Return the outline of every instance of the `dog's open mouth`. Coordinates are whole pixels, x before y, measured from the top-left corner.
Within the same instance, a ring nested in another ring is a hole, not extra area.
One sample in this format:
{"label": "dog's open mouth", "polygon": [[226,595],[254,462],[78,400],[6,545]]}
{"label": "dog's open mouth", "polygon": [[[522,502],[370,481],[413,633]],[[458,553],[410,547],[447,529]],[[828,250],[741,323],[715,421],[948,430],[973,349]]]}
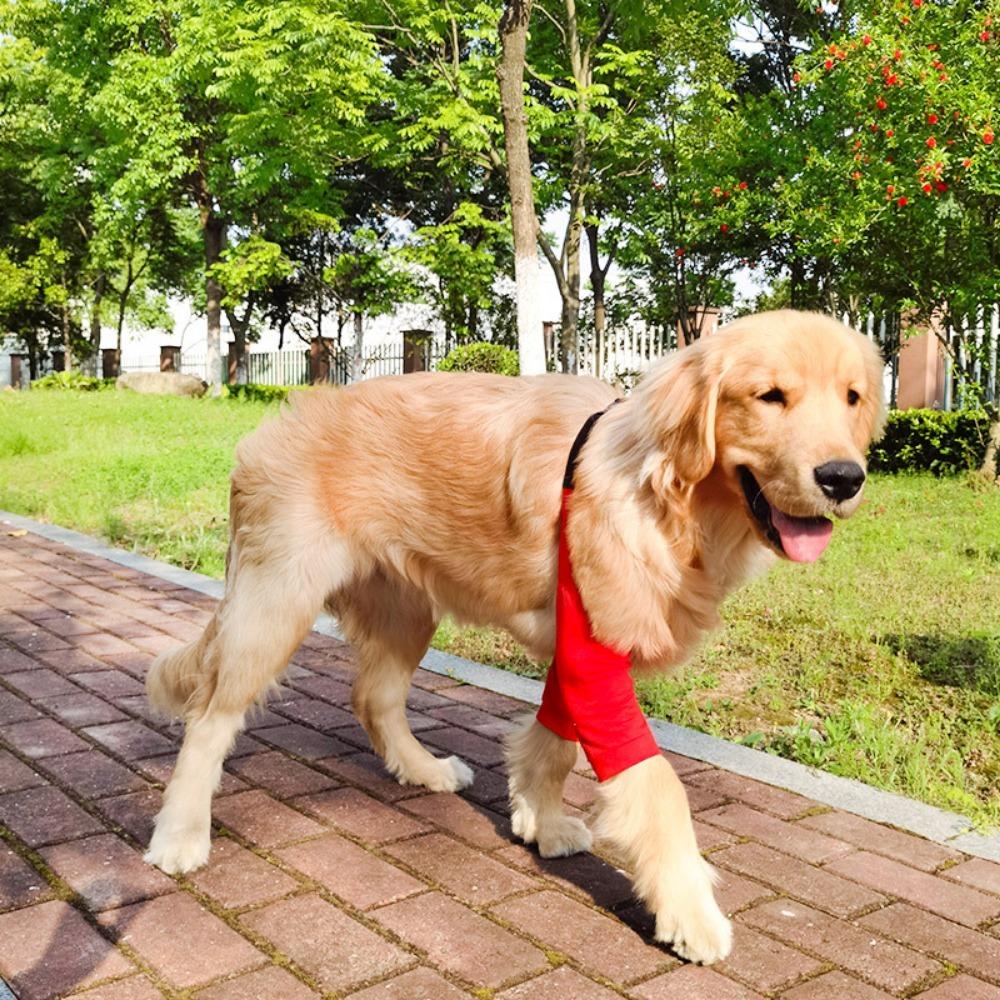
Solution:
{"label": "dog's open mouth", "polygon": [[756,479],[747,467],[741,466],[739,470],[742,488],[751,512],[764,534],[778,552],[795,562],[815,562],[829,544],[833,528],[832,522],[824,517],[798,517],[784,513],[769,503]]}

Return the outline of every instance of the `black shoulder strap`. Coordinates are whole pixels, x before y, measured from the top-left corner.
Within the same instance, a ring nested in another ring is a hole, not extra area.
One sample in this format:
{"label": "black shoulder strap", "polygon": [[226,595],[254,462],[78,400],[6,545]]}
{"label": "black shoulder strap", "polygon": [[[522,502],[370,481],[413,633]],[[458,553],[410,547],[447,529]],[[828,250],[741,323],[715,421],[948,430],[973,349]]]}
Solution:
{"label": "black shoulder strap", "polygon": [[620,398],[615,400],[605,409],[590,415],[582,426],[576,437],[570,450],[564,476],[563,489],[573,489],[575,470],[579,455],[598,419],[606,413],[615,405],[624,401]]}

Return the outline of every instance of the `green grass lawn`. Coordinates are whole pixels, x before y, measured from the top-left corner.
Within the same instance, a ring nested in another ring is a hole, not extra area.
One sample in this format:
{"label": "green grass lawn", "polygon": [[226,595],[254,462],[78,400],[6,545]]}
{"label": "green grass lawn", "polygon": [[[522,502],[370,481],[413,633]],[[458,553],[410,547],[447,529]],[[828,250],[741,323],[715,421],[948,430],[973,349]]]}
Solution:
{"label": "green grass lawn", "polygon": [[[837,526],[831,547],[817,566],[783,564],[733,597],[724,610],[726,624],[681,675],[639,682],[644,708],[658,716],[968,814],[984,827],[1000,825],[1000,492],[964,479],[900,476],[872,478],[865,503],[852,521]],[[227,480],[235,442],[275,407],[250,402],[143,397],[108,392],[88,393],[0,394],[0,507],[65,525],[210,575],[221,576],[226,542]],[[434,642],[440,648],[536,677],[545,673],[504,633],[488,629],[460,629],[445,621]]]}

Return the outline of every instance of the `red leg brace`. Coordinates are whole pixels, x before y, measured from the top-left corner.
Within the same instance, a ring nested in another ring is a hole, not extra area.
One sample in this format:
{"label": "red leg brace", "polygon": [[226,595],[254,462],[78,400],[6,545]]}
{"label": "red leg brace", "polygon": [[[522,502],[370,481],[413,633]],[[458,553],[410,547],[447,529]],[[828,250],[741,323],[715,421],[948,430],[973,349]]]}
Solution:
{"label": "red leg brace", "polygon": [[580,742],[599,780],[604,781],[648,758],[660,753],[638,704],[630,674],[630,657],[601,644],[593,637],[581,597],[573,579],[566,533],[567,501],[573,490],[564,489],[560,519],[556,613],[556,651],[547,679],[537,720],[563,739]]}

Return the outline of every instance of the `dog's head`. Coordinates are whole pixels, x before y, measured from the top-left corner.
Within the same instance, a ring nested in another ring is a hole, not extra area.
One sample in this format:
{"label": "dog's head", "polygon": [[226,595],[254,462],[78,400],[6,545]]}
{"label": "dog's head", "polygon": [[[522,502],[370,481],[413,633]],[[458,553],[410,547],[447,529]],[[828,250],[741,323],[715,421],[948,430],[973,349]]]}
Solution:
{"label": "dog's head", "polygon": [[706,479],[740,498],[741,506],[763,542],[792,561],[813,561],[824,551],[833,527],[827,516],[848,517],[858,508],[866,475],[865,450],[884,422],[883,362],[875,346],[864,336],[823,315],[786,310],[749,316],[681,351],[649,375],[637,391],[641,431],[652,445],[643,471],[654,491],[666,498],[688,495]]}

